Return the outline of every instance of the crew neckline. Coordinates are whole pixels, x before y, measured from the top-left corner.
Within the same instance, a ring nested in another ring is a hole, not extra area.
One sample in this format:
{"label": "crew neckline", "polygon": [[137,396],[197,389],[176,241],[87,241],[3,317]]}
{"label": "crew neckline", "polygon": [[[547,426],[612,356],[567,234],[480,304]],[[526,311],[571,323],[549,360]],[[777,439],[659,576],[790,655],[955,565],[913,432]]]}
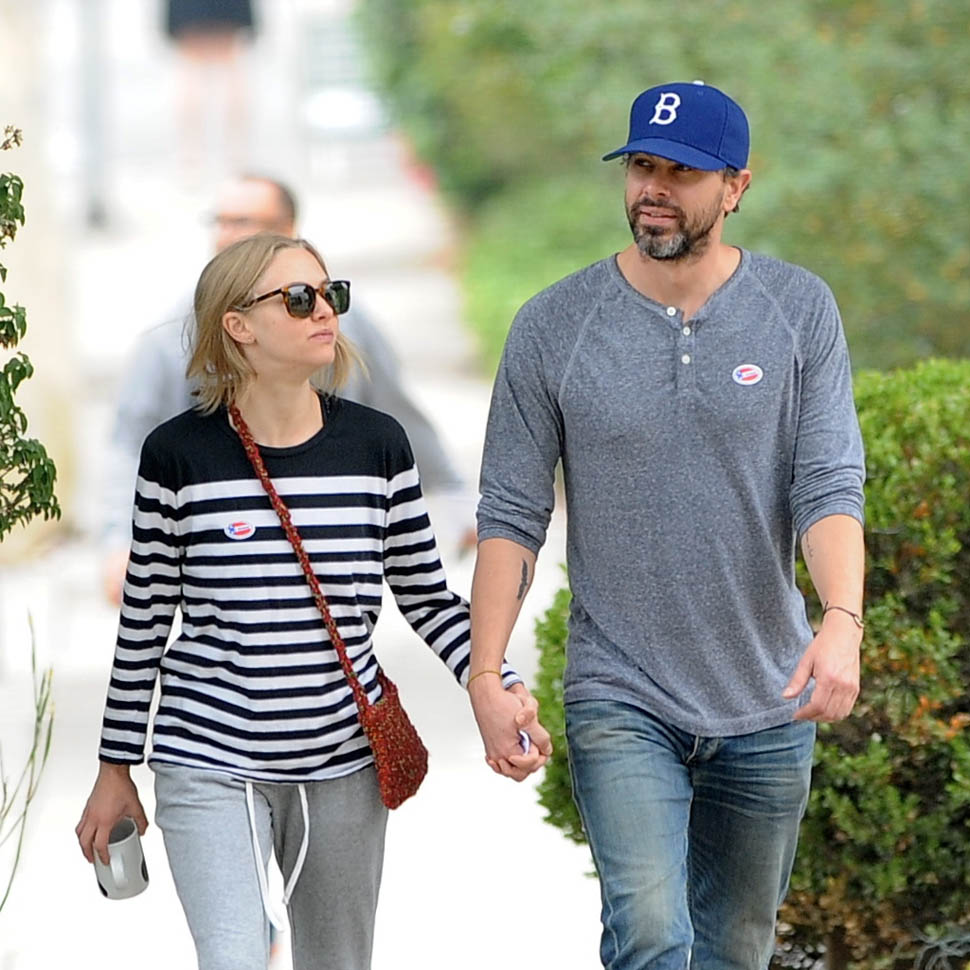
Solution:
{"label": "crew neckline", "polygon": [[[283,446],[270,446],[256,442],[260,453],[266,457],[287,457],[299,454],[316,446],[323,438],[327,436],[338,413],[337,403],[339,399],[334,396],[326,394],[318,390],[317,393],[320,404],[323,426],[309,438],[302,442],[293,445]],[[231,423],[227,408],[223,405],[220,409],[221,420],[220,428],[242,446],[242,442],[237,432]]]}

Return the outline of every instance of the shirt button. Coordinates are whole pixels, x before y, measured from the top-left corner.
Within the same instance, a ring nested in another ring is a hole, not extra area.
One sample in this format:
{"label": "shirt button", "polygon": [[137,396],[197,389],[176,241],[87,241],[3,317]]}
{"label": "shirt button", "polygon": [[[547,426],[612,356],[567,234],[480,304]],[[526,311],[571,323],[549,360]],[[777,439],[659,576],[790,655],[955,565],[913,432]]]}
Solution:
{"label": "shirt button", "polygon": [[691,333],[691,327],[687,326],[685,326],[682,331],[682,332],[685,336],[689,336]]}
{"label": "shirt button", "polygon": [[665,309],[668,316],[672,317],[676,315],[677,311],[676,307],[672,306],[669,306]]}
{"label": "shirt button", "polygon": [[686,365],[690,363],[691,359],[690,355],[688,354],[684,354],[681,359],[682,363]]}

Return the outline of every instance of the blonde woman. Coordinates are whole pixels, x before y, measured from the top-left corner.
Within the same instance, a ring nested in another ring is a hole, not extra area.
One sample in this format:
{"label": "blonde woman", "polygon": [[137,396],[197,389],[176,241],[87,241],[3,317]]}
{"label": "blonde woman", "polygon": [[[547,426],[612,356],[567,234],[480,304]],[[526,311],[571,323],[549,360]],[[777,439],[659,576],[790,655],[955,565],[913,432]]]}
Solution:
{"label": "blonde woman", "polygon": [[[290,510],[356,673],[372,700],[380,694],[372,638],[385,579],[407,620],[464,686],[470,677],[468,604],[446,587],[407,438],[393,418],[335,395],[356,357],[339,331],[339,315],[349,306],[349,282],[331,280],[320,254],[305,241],[264,233],[229,246],[206,265],[195,292],[197,335],[188,373],[201,383],[198,406],[155,428],[143,445],[133,516],[133,540],[101,741],[99,775],[76,831],[86,859],[107,858],[107,835],[120,817],[131,816],[143,832],[148,822],[128,770],[143,759],[152,693],[160,672],[160,694],[149,761],[155,776],[156,818],[203,970],[264,970],[268,962],[269,918],[278,921],[266,887],[266,864],[273,849],[284,877],[295,970],[368,970],[387,819],[355,703],[294,551],[241,443],[230,409],[249,427],[276,491]],[[510,754],[497,768],[520,779],[544,763],[549,737],[535,718],[535,703],[508,664],[496,674],[522,707],[509,728],[510,750],[522,726],[536,742],[528,753]],[[165,647],[176,606],[182,613],[181,634]],[[324,388],[313,386],[318,371],[327,374]]]}

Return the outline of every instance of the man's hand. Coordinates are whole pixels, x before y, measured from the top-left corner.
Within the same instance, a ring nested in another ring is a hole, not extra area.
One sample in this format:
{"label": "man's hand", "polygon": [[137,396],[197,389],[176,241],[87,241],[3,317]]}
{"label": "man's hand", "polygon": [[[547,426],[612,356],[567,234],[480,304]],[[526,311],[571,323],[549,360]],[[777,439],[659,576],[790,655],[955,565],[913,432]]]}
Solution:
{"label": "man's hand", "polygon": [[119,765],[102,762],[96,782],[75,831],[82,851],[87,861],[93,863],[95,851],[104,864],[109,864],[108,841],[111,830],[121,818],[130,817],[135,821],[139,834],[143,835],[148,825],[147,818],[133,782],[130,777],[128,765]]}
{"label": "man's hand", "polygon": [[835,610],[826,613],[821,628],[807,648],[783,693],[786,699],[797,697],[814,676],[815,686],[810,701],[794,713],[795,720],[810,720],[818,722],[833,722],[847,717],[852,709],[860,689],[860,649],[862,631],[850,616]]}
{"label": "man's hand", "polygon": [[[485,747],[485,760],[495,772],[520,781],[544,765],[553,751],[549,734],[538,721],[538,705],[531,693],[521,683],[504,690],[498,676],[488,675],[475,679],[468,688],[475,716]],[[519,733],[520,729],[529,735],[531,743],[528,753],[523,752]]]}

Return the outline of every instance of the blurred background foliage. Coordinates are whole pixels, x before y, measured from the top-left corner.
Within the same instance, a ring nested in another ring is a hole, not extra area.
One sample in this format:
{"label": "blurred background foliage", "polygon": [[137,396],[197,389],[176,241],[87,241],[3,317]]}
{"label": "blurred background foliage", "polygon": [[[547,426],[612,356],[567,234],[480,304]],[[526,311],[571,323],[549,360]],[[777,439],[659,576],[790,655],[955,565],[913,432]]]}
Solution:
{"label": "blurred background foliage", "polygon": [[421,158],[432,165],[460,221],[469,318],[481,337],[485,361],[494,366],[513,313],[524,300],[557,278],[628,244],[620,163],[601,164],[599,156],[625,142],[630,102],[640,90],[663,81],[702,79],[723,89],[741,102],[751,120],[753,187],[726,229],[729,241],[807,266],[828,280],[840,302],[856,366],[887,368],[928,356],[970,356],[970,242],[967,201],[970,196],[970,24],[965,0],[778,0],[770,4],[755,0],[615,0],[606,6],[581,0],[364,0],[359,11],[379,83]]}

